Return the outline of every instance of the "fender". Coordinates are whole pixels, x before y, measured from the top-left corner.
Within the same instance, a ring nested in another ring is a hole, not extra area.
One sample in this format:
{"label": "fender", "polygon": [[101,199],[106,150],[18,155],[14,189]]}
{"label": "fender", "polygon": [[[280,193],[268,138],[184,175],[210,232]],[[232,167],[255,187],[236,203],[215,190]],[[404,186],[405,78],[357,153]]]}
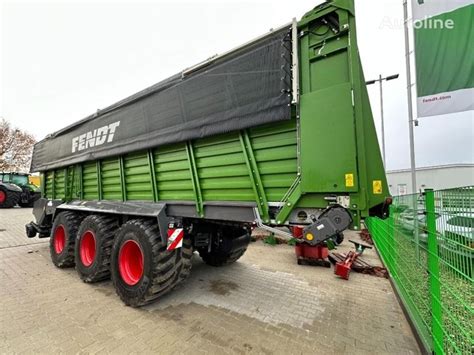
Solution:
{"label": "fender", "polygon": [[4,187],[6,190],[14,192],[18,192],[21,193],[22,191],[22,190],[18,185],[10,183],[0,182],[0,187]]}

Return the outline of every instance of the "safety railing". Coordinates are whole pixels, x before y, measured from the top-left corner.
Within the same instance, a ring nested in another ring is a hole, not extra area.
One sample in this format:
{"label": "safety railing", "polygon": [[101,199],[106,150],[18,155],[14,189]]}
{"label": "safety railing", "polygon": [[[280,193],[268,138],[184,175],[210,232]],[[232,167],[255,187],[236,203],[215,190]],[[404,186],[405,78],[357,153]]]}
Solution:
{"label": "safety railing", "polygon": [[394,197],[390,215],[388,219],[369,218],[365,221],[380,255],[390,273],[395,288],[426,350],[438,354],[474,354],[474,286],[473,282],[474,268],[474,186],[435,191],[427,189],[424,193]]}

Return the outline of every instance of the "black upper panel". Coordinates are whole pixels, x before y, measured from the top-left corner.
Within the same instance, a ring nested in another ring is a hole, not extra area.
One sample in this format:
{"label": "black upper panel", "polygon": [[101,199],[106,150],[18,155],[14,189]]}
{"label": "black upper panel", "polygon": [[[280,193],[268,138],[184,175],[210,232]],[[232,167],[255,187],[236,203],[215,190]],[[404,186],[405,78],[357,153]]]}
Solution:
{"label": "black upper panel", "polygon": [[290,119],[291,51],[289,28],[284,28],[214,61],[194,72],[184,76],[178,74],[106,108],[72,125],[49,136],[35,145],[31,167],[31,172],[47,170],[86,161],[113,156],[166,144],[204,137],[251,127],[275,121]]}

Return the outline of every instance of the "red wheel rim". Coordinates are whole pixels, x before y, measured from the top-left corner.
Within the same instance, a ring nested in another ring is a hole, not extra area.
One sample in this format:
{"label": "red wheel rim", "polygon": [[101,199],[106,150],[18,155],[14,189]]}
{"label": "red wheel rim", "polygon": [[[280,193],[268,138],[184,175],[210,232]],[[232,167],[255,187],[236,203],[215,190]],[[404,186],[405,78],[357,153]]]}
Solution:
{"label": "red wheel rim", "polygon": [[65,230],[64,226],[62,225],[58,225],[55,230],[54,233],[53,238],[54,251],[55,249],[56,254],[60,254],[64,249],[66,243]]}
{"label": "red wheel rim", "polygon": [[5,202],[6,198],[6,195],[4,191],[0,191],[0,203],[1,203]]}
{"label": "red wheel rim", "polygon": [[121,277],[126,284],[132,286],[138,283],[143,275],[144,263],[144,258],[142,250],[140,246],[136,241],[132,240],[128,240],[122,244],[119,254],[119,270]]}
{"label": "red wheel rim", "polygon": [[89,267],[94,262],[96,254],[96,242],[95,235],[92,231],[88,230],[82,235],[80,241],[79,252],[81,261],[84,266]]}

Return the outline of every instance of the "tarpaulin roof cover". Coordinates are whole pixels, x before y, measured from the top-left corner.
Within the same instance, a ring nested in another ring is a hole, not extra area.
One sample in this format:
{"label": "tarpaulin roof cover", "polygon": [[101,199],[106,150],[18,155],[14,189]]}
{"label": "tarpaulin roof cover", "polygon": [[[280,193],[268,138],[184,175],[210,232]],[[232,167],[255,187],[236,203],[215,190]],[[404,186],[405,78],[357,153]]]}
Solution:
{"label": "tarpaulin roof cover", "polygon": [[187,75],[178,74],[110,106],[47,137],[35,145],[32,158],[31,171],[43,171],[69,165],[123,154],[176,142],[180,142],[238,130],[276,121],[290,119],[291,55],[291,45],[288,27],[274,32],[246,46],[214,60]]}

